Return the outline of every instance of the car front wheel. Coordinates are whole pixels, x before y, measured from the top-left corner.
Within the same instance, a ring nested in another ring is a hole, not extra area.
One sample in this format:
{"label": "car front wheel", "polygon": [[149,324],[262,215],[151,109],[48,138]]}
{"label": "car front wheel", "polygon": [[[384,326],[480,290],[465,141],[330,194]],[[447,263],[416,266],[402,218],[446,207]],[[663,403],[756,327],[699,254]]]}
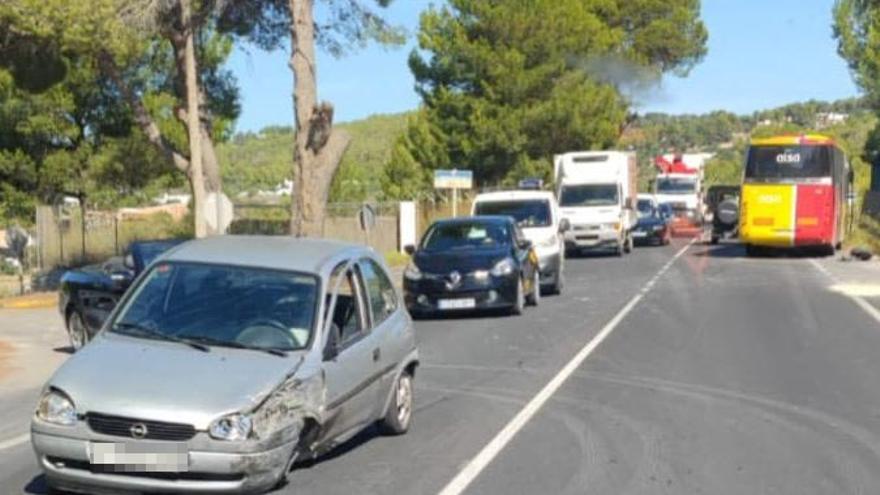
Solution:
{"label": "car front wheel", "polygon": [[70,344],[73,350],[77,351],[83,347],[88,341],[88,332],[83,319],[79,311],[75,310],[69,316],[67,324],[67,328]]}
{"label": "car front wheel", "polygon": [[540,272],[536,269],[533,274],[532,291],[528,298],[528,304],[532,306],[536,306],[539,304],[541,296],[540,283]]}
{"label": "car front wheel", "polygon": [[409,372],[403,371],[397,381],[391,403],[382,422],[382,426],[386,433],[394,435],[399,435],[407,432],[410,425],[413,407],[413,399],[412,376]]}
{"label": "car front wheel", "polygon": [[521,277],[519,277],[517,283],[514,305],[510,309],[510,313],[513,315],[520,315],[524,312],[525,302],[524,285]]}

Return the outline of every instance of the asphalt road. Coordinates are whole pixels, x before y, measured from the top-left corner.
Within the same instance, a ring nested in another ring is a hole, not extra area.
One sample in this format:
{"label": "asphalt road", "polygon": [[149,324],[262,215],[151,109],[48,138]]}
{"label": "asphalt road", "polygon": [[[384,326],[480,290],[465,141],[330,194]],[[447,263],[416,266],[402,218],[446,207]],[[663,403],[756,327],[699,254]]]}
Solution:
{"label": "asphalt road", "polygon": [[[423,364],[416,376],[417,409],[409,435],[384,438],[371,429],[320,460],[300,466],[292,484],[277,493],[438,493],[446,487],[449,493],[531,494],[536,493],[880,494],[880,323],[847,296],[827,290],[833,279],[808,259],[747,259],[739,246],[691,246],[670,263],[685,244],[680,242],[668,247],[639,249],[628,258],[598,257],[568,260],[566,294],[547,298],[520,317],[474,317],[417,322]],[[3,449],[0,442],[0,493],[42,493],[42,482],[27,443]],[[30,413],[28,391],[0,396],[2,420]],[[502,429],[510,434],[498,449],[488,448]],[[541,400],[540,392],[555,379],[560,386]],[[525,411],[531,413],[511,430],[507,425]]]}

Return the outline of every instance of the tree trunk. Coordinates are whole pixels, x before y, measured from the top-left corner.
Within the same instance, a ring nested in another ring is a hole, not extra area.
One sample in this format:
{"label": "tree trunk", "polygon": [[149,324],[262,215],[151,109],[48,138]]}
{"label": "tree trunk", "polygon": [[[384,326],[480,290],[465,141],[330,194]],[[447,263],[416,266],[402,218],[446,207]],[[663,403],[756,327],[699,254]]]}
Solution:
{"label": "tree trunk", "polygon": [[294,88],[293,99],[296,129],[294,156],[294,186],[291,216],[291,234],[302,237],[320,237],[323,233],[323,225],[330,185],[344,153],[350,142],[349,134],[332,129],[333,107],[326,103],[317,106],[317,91],[313,7],[314,0],[288,0],[291,17],[291,54],[289,64],[294,76]]}
{"label": "tree trunk", "polygon": [[206,125],[202,124],[202,131],[201,139],[202,147],[202,155],[204,182],[204,186],[207,193],[222,193],[222,178],[219,163],[216,155],[214,142]]}
{"label": "tree trunk", "polygon": [[190,175],[192,187],[192,208],[194,219],[196,239],[207,236],[207,226],[204,213],[205,187],[202,158],[202,128],[200,118],[198,77],[194,41],[189,0],[181,0],[181,19],[186,35],[185,54],[187,115],[188,113],[188,130],[190,153]]}

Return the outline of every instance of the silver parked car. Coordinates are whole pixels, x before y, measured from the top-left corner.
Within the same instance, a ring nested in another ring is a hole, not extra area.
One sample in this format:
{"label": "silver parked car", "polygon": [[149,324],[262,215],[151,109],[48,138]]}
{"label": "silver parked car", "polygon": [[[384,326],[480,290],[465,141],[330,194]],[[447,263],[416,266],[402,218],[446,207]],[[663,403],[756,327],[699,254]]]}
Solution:
{"label": "silver parked car", "polygon": [[32,443],[50,488],[92,493],[149,492],[261,492],[286,481],[295,460],[324,452],[377,421],[391,434],[404,433],[409,427],[412,411],[412,381],[418,359],[412,324],[380,258],[368,248],[332,242],[278,237],[241,237],[227,236],[189,242],[169,251],[150,266],[126,293],[95,339],[63,364],[46,385],[32,422]]}

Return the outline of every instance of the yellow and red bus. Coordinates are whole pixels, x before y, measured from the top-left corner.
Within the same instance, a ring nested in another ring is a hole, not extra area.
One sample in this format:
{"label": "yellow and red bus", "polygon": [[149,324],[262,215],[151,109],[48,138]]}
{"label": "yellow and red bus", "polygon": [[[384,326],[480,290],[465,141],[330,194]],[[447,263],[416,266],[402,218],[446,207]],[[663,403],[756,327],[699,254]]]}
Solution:
{"label": "yellow and red bus", "polygon": [[767,247],[818,247],[831,253],[842,244],[845,236],[845,221],[847,200],[852,181],[852,174],[845,154],[830,137],[818,134],[788,135],[752,140],[746,158],[740,206],[740,237],[750,256]]}

